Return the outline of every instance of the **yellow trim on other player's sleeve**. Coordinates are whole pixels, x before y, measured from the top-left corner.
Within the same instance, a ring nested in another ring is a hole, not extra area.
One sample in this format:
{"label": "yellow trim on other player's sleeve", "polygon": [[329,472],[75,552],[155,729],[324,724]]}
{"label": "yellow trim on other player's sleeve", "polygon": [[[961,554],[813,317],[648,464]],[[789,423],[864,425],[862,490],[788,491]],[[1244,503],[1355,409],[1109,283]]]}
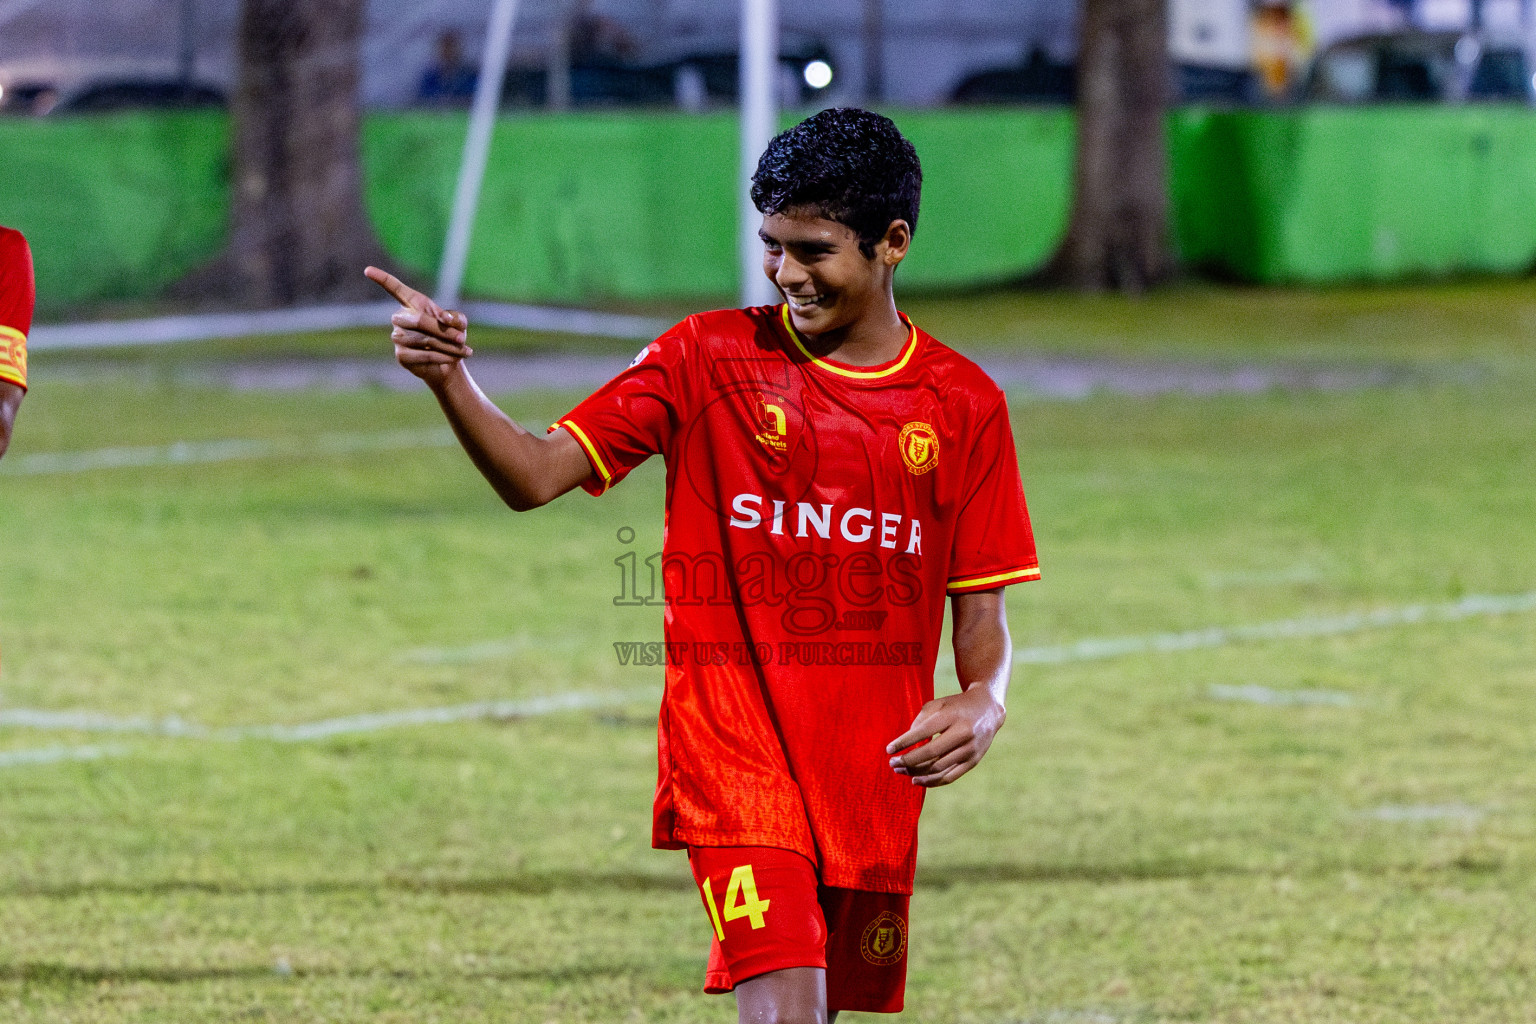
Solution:
{"label": "yellow trim on other player's sleeve", "polygon": [[1036,566],[992,575],[951,580],[946,587],[947,591],[952,593],[961,590],[996,587],[1018,582],[1034,580],[1040,577],[1040,568]]}
{"label": "yellow trim on other player's sleeve", "polygon": [[603,482],[605,490],[612,486],[613,480],[612,475],[607,468],[593,443],[576,423],[567,419],[561,421],[556,425],[567,428],[582,447],[593,466],[597,471]]}
{"label": "yellow trim on other player's sleeve", "polygon": [[27,368],[26,335],[18,329],[5,325],[0,325],[0,381],[13,384],[25,389],[27,385]]}

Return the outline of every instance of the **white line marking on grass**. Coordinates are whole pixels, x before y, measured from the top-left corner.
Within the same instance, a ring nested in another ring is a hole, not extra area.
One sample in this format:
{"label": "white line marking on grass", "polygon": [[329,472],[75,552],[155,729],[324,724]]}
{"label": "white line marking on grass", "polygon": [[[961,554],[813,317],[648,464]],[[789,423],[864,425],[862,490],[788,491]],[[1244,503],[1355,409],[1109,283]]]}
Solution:
{"label": "white line marking on grass", "polygon": [[556,307],[543,307],[484,301],[466,303],[466,314],[471,320],[482,325],[551,333],[563,333],[583,336],[652,341],[674,326],[671,320],[661,318]]}
{"label": "white line marking on grass", "polygon": [[1092,639],[1066,645],[1014,649],[1014,659],[1020,663],[1044,665],[1107,659],[1140,654],[1166,653],[1227,646],[1238,643],[1328,636],[1409,625],[1452,622],[1479,617],[1536,611],[1536,591],[1521,594],[1500,596],[1472,596],[1444,604],[1418,604],[1329,617],[1307,617],[1254,624],[1116,638]]}
{"label": "white line marking on grass", "polygon": [[92,760],[123,753],[126,748],[115,746],[94,746],[62,747],[57,746],[35,749],[0,752],[0,768],[31,765],[48,764],[77,760]]}
{"label": "white line marking on grass", "polygon": [[505,640],[484,641],[458,647],[431,647],[414,649],[401,654],[397,660],[403,663],[433,665],[463,664],[509,657],[530,649],[535,645],[531,641],[516,638]]}
{"label": "white line marking on grass", "polygon": [[161,446],[119,447],[75,452],[26,454],[0,464],[0,475],[27,476],[61,475],[112,469],[224,463],[286,457],[335,456],[415,448],[449,448],[458,444],[448,427],[366,433],[332,433],[308,438],[275,440],[241,439],[175,443]]}
{"label": "white line marking on grass", "polygon": [[1475,823],[1487,815],[1486,809],[1458,803],[1439,805],[1383,805],[1364,813],[1364,816],[1382,821],[1398,823],[1417,823],[1450,820]]}
{"label": "white line marking on grass", "polygon": [[[407,726],[484,719],[527,717],[620,704],[657,697],[653,689],[559,694],[520,700],[489,701],[462,705],[361,714],[292,725],[245,726],[214,730],[178,719],[116,718],[89,712],[54,712],[26,709],[0,709],[0,724],[39,729],[153,733],[188,738],[240,739],[259,738],[293,742]],[[1022,663],[1044,665],[1218,647],[1240,642],[1306,638],[1413,624],[1456,621],[1474,617],[1536,611],[1536,592],[1504,596],[1473,596],[1446,604],[1409,606],[1331,617],[1313,617],[1178,633],[1081,641],[1072,645],[1015,649],[1015,659]],[[1254,699],[1257,692],[1302,702],[1333,703],[1347,695],[1321,691],[1269,691],[1264,688],[1228,687],[1240,699]],[[58,748],[92,750],[104,748]]]}
{"label": "white line marking on grass", "polygon": [[1301,689],[1293,690],[1277,690],[1258,685],[1235,686],[1214,684],[1206,691],[1213,700],[1239,701],[1272,706],[1318,706],[1353,707],[1357,701],[1353,694],[1337,691]]}
{"label": "white line marking on grass", "polygon": [[[35,326],[27,342],[33,351],[126,347],[373,327],[387,332],[391,314],[400,308],[393,300],[262,311],[158,317],[134,320]],[[492,302],[466,302],[465,311],[473,324],[542,332],[650,341],[672,326],[669,320],[596,311]]]}
{"label": "white line marking on grass", "polygon": [[1121,1018],[1102,1012],[1090,1010],[1053,1010],[1043,1016],[1027,1018],[1019,1024],[1120,1024]]}
{"label": "white line marking on grass", "polygon": [[207,736],[208,729],[173,716],[157,719],[143,717],[119,718],[92,712],[68,711],[63,712],[16,708],[0,709],[0,726],[10,726],[57,731],[114,732],[148,733],[171,736]]}
{"label": "white line marking on grass", "polygon": [[[373,732],[385,729],[476,720],[507,720],[621,705],[660,697],[653,688],[606,692],[574,692],[514,700],[503,700],[352,715],[296,724],[241,726],[213,729],[177,718],[117,717],[90,712],[60,712],[13,708],[0,710],[0,725],[39,730],[152,734],[179,738],[224,740],[267,739],[282,742],[306,742],[346,734]],[[105,750],[109,748],[80,747],[53,750]],[[14,763],[34,763],[34,759],[19,757]],[[12,763],[0,753],[0,767]]]}
{"label": "white line marking on grass", "polygon": [[286,742],[302,742],[344,734],[369,732],[392,728],[473,720],[516,719],[623,704],[643,698],[654,699],[659,695],[651,689],[600,693],[565,693],[520,700],[489,701],[453,706],[360,714],[295,725],[238,727],[218,731],[220,739],[263,738]]}
{"label": "white line marking on grass", "polygon": [[409,650],[399,656],[398,661],[411,664],[442,665],[470,663],[507,658],[530,650],[551,651],[569,651],[581,646],[581,642],[572,639],[554,640],[524,636],[515,636],[504,639],[485,641],[454,647],[426,647]]}
{"label": "white line marking on grass", "polygon": [[393,302],[373,302],[263,311],[168,316],[128,320],[33,326],[28,346],[37,351],[143,346],[269,335],[329,331],[386,324],[398,304]]}

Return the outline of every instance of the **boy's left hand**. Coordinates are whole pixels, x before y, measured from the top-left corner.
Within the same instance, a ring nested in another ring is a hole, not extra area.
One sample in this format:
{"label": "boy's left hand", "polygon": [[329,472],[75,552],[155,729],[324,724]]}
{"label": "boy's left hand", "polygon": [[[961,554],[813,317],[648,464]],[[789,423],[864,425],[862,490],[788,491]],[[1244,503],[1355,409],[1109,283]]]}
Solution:
{"label": "boy's left hand", "polygon": [[[979,764],[1006,717],[1004,706],[995,699],[988,686],[977,682],[964,692],[935,699],[925,704],[906,733],[889,743],[890,765],[896,774],[910,777],[915,785],[934,787],[951,783]],[[902,754],[895,753],[921,743]]]}

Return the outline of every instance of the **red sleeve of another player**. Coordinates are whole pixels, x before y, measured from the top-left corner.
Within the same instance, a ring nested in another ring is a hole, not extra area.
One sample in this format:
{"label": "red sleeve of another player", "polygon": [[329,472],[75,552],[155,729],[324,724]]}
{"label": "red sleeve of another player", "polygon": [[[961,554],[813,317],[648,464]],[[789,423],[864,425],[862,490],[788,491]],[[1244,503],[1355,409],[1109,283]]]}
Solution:
{"label": "red sleeve of another player", "polygon": [[692,333],[686,320],[643,349],[628,368],[591,395],[549,429],[564,428],[574,436],[586,454],[594,472],[581,486],[593,495],[601,495],[651,455],[663,453],[685,412],[687,339]]}
{"label": "red sleeve of another player", "polygon": [[26,340],[31,327],[35,298],[33,271],[30,250],[21,233],[0,227],[0,380],[25,388],[27,384],[27,363]]}
{"label": "red sleeve of another player", "polygon": [[963,494],[950,561],[947,589],[950,594],[987,590],[1039,578],[1038,561],[1005,403],[1001,398],[983,420],[968,455]]}

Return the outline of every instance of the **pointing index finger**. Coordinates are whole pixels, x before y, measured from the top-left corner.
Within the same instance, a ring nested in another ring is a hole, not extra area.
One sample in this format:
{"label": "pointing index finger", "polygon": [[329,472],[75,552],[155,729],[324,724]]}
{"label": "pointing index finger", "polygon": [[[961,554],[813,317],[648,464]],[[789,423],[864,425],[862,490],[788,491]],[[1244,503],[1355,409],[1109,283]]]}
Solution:
{"label": "pointing index finger", "polygon": [[377,267],[369,266],[364,271],[365,275],[381,287],[405,307],[419,309],[429,304],[426,296],[405,284],[393,275]]}

